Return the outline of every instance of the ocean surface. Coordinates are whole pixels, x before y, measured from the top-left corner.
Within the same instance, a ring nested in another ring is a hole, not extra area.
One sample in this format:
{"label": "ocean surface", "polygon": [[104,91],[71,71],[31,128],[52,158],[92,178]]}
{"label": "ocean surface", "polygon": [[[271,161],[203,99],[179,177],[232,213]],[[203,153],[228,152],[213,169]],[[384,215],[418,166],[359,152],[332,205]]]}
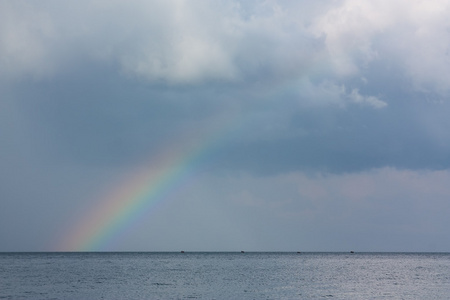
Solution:
{"label": "ocean surface", "polygon": [[450,299],[450,254],[444,253],[267,253],[262,252],[230,253],[209,252],[177,253],[0,253],[0,299]]}

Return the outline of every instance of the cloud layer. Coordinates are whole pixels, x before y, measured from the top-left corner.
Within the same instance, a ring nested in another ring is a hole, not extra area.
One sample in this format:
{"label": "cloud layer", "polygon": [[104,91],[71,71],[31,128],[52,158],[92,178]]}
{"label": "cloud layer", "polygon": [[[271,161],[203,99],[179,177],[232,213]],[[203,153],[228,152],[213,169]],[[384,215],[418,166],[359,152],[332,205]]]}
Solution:
{"label": "cloud layer", "polygon": [[[0,3],[0,165],[0,238],[8,250],[46,250],[66,220],[75,219],[96,199],[96,195],[157,155],[190,139],[192,144],[204,129],[217,130],[217,144],[209,157],[198,166],[199,177],[185,202],[193,202],[199,220],[192,228],[200,228],[213,219],[220,220],[215,228],[228,238],[223,240],[239,249],[246,242],[255,249],[269,249],[273,240],[279,241],[279,250],[296,248],[299,244],[290,242],[297,233],[290,226],[316,227],[314,234],[325,237],[321,242],[306,233],[298,235],[314,250],[345,249],[345,245],[331,239],[341,233],[347,243],[368,250],[448,249],[449,245],[440,242],[446,223],[440,212],[449,212],[444,200],[448,192],[445,185],[450,165],[449,104],[450,68],[450,2],[446,0],[424,1],[277,1],[273,0],[231,1],[105,1],[33,2],[19,1]],[[192,220],[178,207],[186,207],[180,199],[174,199],[156,223],[168,229],[142,241],[138,237],[149,221],[145,219],[128,243],[140,249],[178,250],[168,237],[177,237],[176,228],[165,223],[165,217]],[[391,224],[398,234],[390,240],[382,237],[391,229],[383,224]],[[206,246],[195,232],[186,227],[194,242]],[[244,235],[235,224],[251,225]],[[351,241],[347,229],[358,237],[360,243]],[[428,246],[422,247],[412,241],[417,237]],[[350,227],[356,222],[361,229],[358,233]],[[271,219],[272,229],[262,225]],[[257,216],[252,216],[251,207],[258,210]],[[378,242],[385,242],[386,248],[378,248]],[[267,237],[257,227],[266,228]],[[397,242],[405,234],[405,243]],[[156,247],[152,240],[162,243]]]}

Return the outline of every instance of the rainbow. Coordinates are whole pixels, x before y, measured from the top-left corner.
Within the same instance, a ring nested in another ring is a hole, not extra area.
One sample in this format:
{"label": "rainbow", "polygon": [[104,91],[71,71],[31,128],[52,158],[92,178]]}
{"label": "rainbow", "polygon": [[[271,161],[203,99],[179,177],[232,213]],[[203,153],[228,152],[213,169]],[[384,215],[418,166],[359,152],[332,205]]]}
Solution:
{"label": "rainbow", "polygon": [[142,168],[105,195],[101,197],[100,201],[94,201],[94,208],[88,208],[88,212],[66,231],[58,241],[56,247],[57,251],[101,251],[109,247],[113,240],[118,238],[123,231],[145,215],[153,207],[184,186],[195,177],[201,166],[217,149],[227,134],[223,134],[223,130],[217,130],[216,126],[211,126],[209,131],[195,136],[188,134],[180,141],[170,147],[165,147],[161,154],[150,158],[148,163]]}

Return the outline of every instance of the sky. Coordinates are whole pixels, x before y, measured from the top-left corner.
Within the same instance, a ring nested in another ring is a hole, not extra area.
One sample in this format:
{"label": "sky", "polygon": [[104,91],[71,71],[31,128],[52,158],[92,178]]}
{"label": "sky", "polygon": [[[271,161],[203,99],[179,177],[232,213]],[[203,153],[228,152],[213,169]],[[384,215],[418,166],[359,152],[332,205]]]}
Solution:
{"label": "sky", "polygon": [[422,251],[450,251],[450,24],[450,1],[393,0],[305,0],[301,1],[249,0],[55,1],[0,1],[0,251]]}

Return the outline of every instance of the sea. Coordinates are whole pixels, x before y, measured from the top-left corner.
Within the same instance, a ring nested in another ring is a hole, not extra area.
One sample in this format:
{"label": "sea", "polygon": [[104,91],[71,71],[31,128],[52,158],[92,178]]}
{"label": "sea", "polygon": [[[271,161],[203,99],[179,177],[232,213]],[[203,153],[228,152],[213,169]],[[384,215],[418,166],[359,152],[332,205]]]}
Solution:
{"label": "sea", "polygon": [[0,299],[450,299],[450,253],[357,253],[237,252],[181,252],[84,252],[62,253],[0,253]]}

